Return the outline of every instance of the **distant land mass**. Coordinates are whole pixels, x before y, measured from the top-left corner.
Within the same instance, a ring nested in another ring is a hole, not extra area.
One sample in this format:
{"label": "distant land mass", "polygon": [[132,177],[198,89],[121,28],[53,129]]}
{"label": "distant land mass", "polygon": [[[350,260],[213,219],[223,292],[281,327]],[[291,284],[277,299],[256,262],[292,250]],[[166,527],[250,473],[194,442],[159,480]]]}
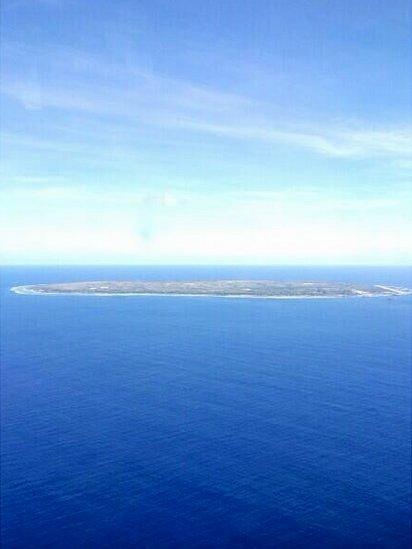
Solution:
{"label": "distant land mass", "polygon": [[202,296],[278,298],[323,298],[352,297],[397,296],[411,294],[412,290],[407,288],[381,285],[370,285],[329,282],[289,282],[266,280],[208,280],[206,281],[97,281],[43,284],[19,286],[11,288],[13,292],[23,294],[67,294],[102,295],[121,295],[125,296],[140,295]]}

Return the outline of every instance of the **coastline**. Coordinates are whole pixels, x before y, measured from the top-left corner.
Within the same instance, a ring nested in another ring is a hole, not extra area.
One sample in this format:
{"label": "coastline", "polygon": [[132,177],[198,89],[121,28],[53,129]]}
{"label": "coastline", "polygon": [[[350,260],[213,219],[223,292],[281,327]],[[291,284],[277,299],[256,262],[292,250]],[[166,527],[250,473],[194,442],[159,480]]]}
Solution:
{"label": "coastline", "polygon": [[21,295],[43,295],[80,296],[91,297],[95,296],[100,297],[189,297],[208,297],[219,298],[242,299],[272,299],[283,300],[290,299],[294,300],[299,299],[333,299],[356,298],[368,298],[385,297],[390,298],[411,295],[412,292],[406,290],[402,292],[398,291],[396,294],[380,293],[361,293],[353,295],[344,295],[340,294],[334,295],[293,295],[289,296],[281,295],[257,295],[235,294],[228,294],[224,295],[220,294],[204,293],[151,293],[147,292],[133,293],[115,293],[93,292],[43,292],[29,289],[23,285],[9,288],[11,292]]}

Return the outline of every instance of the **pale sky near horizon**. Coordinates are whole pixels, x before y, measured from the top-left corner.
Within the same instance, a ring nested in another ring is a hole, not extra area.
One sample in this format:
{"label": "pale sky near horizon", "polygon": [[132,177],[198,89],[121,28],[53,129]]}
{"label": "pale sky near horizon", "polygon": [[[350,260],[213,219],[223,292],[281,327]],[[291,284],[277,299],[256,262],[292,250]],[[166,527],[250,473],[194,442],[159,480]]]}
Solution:
{"label": "pale sky near horizon", "polygon": [[411,145],[410,6],[407,0],[128,0],[87,2],[79,0],[2,0],[2,119],[1,230],[2,264],[220,264],[410,264],[412,259],[411,183]]}

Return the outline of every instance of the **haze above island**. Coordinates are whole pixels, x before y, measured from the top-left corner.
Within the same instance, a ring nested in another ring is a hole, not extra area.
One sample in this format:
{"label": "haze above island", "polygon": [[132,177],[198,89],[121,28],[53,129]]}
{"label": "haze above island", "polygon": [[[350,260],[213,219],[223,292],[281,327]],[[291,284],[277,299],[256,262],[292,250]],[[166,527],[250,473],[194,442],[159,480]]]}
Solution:
{"label": "haze above island", "polygon": [[410,168],[410,6],[408,0],[287,2],[162,0],[81,2],[77,0],[2,0],[2,190],[0,232],[3,264],[408,264],[412,261]]}

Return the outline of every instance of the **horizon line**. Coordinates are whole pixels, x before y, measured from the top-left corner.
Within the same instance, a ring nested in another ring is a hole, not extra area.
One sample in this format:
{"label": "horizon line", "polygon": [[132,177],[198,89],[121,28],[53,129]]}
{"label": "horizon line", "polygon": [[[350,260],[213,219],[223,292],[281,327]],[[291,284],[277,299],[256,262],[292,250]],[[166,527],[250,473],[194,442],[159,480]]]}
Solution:
{"label": "horizon line", "polygon": [[302,268],[317,267],[368,267],[375,268],[377,267],[412,268],[412,263],[367,263],[363,264],[349,263],[340,263],[332,264],[324,263],[302,264],[294,263],[286,264],[246,264],[228,264],[211,263],[197,264],[192,263],[162,264],[157,263],[155,264],[143,263],[139,264],[133,263],[56,263],[10,263],[0,264],[0,268],[5,267],[153,267],[158,267],[162,268],[169,267],[190,267],[194,268],[199,267],[253,267],[277,267],[281,268],[288,267],[298,267]]}

